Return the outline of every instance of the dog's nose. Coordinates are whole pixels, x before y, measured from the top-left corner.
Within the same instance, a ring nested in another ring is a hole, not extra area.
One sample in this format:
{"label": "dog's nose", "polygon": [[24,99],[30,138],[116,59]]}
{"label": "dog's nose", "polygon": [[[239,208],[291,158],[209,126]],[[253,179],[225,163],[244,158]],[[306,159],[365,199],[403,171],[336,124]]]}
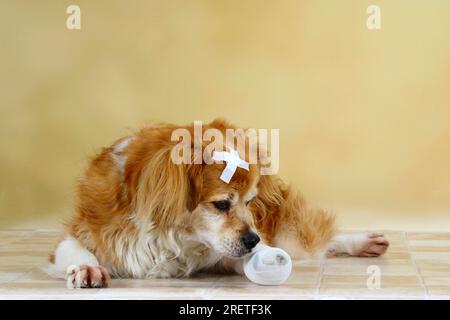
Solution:
{"label": "dog's nose", "polygon": [[254,248],[258,243],[260,240],[259,236],[254,232],[252,231],[248,231],[242,238],[243,243],[245,247],[245,248],[250,250]]}

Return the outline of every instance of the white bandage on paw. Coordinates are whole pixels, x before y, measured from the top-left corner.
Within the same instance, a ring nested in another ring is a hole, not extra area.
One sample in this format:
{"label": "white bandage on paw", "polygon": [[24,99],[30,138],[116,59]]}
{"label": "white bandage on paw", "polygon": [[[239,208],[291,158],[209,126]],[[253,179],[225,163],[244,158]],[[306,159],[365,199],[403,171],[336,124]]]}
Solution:
{"label": "white bandage on paw", "polygon": [[279,285],[286,281],[290,275],[292,270],[292,262],[290,257],[284,250],[263,245],[258,245],[254,250],[254,252],[247,256],[244,260],[244,272],[248,279],[260,285]]}
{"label": "white bandage on paw", "polygon": [[214,151],[213,154],[212,159],[216,161],[226,161],[226,166],[221,175],[220,178],[223,182],[229,183],[237,168],[239,167],[249,171],[249,163],[241,159],[238,154],[236,150],[229,148],[231,152],[220,152]]}

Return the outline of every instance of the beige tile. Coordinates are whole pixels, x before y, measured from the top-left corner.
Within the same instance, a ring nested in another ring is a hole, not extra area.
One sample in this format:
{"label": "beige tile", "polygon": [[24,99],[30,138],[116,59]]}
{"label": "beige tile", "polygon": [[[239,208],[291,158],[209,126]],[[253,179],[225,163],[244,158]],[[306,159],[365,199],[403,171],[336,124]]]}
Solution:
{"label": "beige tile", "polygon": [[62,227],[58,229],[38,229],[34,230],[33,234],[39,236],[48,236],[48,237],[52,236],[52,237],[56,235],[57,236],[61,234],[64,231]]}
{"label": "beige tile", "polygon": [[384,236],[390,243],[392,245],[404,245],[406,237],[404,232],[395,232],[387,231],[385,232],[381,232]]}
{"label": "beige tile", "polygon": [[212,275],[200,275],[191,278],[181,279],[113,279],[110,288],[102,289],[99,293],[99,298],[103,298],[108,299],[112,298],[145,299],[201,299],[208,288],[212,287],[220,278],[220,277]]}
{"label": "beige tile", "polygon": [[47,250],[31,250],[15,249],[17,250],[12,249],[8,249],[6,250],[2,248],[0,248],[0,259],[2,259],[5,257],[14,257],[20,259],[21,257],[25,258],[30,257],[37,257],[42,258],[39,260],[42,260],[43,256],[45,257],[45,255],[49,253],[48,252]]}
{"label": "beige tile", "polygon": [[430,268],[420,268],[420,275],[423,277],[445,277],[450,275],[450,273],[448,269]]}
{"label": "beige tile", "polygon": [[34,290],[34,289],[38,290],[49,289],[65,289],[66,287],[66,282],[63,280],[40,280],[38,281],[16,281],[10,282],[5,285],[5,288],[16,289],[30,289]]}
{"label": "beige tile", "polygon": [[396,238],[398,237],[392,238],[391,239],[388,235],[386,238],[389,242],[390,247],[395,247],[397,246],[402,247],[406,246],[406,242],[405,239],[401,238]]}
{"label": "beige tile", "polygon": [[26,282],[33,282],[39,285],[40,281],[60,281],[53,278],[46,272],[44,268],[35,267],[31,268],[28,272],[24,273],[14,281],[15,283]]}
{"label": "beige tile", "polygon": [[378,257],[356,257],[345,256],[341,257],[333,257],[325,260],[323,265],[341,265],[345,266],[360,265],[375,265],[373,264],[382,265],[390,265],[407,264],[411,263],[410,259],[389,259],[384,256]]}
{"label": "beige tile", "polygon": [[24,272],[0,272],[0,287],[2,287],[6,284],[5,283],[15,280],[19,278],[25,274]]}
{"label": "beige tile", "polygon": [[408,243],[410,247],[450,247],[450,240],[409,240]]}
{"label": "beige tile", "polygon": [[428,294],[431,296],[446,296],[446,299],[450,299],[450,285],[448,286],[427,286]]}
{"label": "beige tile", "polygon": [[293,267],[307,268],[312,267],[320,268],[320,266],[324,262],[318,259],[307,259],[305,260],[293,260],[292,263]]}
{"label": "beige tile", "polygon": [[[350,265],[346,266],[340,265],[328,265],[324,267],[324,274],[329,275],[366,275],[368,268],[370,264],[365,265]],[[416,275],[417,272],[415,267],[413,265],[405,264],[394,264],[390,265],[382,264],[378,264],[374,263],[373,265],[379,266],[381,271],[381,275]]]}
{"label": "beige tile", "polygon": [[450,257],[450,246],[411,246],[410,249],[413,252],[443,252],[447,253]]}
{"label": "beige tile", "polygon": [[450,260],[450,253],[448,252],[414,252],[413,251],[412,256],[415,260],[445,260]]}
{"label": "beige tile", "polygon": [[[320,269],[315,267],[311,270],[312,269],[307,269],[308,271],[298,267],[293,267],[292,273],[285,283],[285,284],[290,285],[294,285],[317,286],[320,274]],[[218,279],[216,279],[215,284],[217,286],[253,286],[253,285],[245,276],[237,275],[232,275],[228,276],[224,276]]]}
{"label": "beige tile", "polygon": [[340,257],[336,258],[331,258],[326,261],[323,268],[323,274],[337,275],[341,274],[346,275],[367,275],[367,268],[374,265],[380,267],[382,274],[387,275],[416,275],[416,269],[410,259],[390,259],[386,257],[374,258]]}
{"label": "beige tile", "polygon": [[4,229],[0,230],[0,238],[1,240],[6,239],[12,239],[16,238],[18,239],[22,239],[29,236],[32,236],[34,232],[33,230],[25,230]]}
{"label": "beige tile", "polygon": [[[321,287],[366,287],[369,275],[352,276],[334,275],[323,275],[321,282]],[[380,282],[382,287],[386,288],[405,287],[421,287],[421,285],[418,277],[413,275],[409,276],[397,275],[394,276],[390,275],[385,275],[381,274]]]}
{"label": "beige tile", "polygon": [[443,277],[450,276],[450,261],[446,260],[416,260],[416,263],[420,272],[421,276],[426,277]]}
{"label": "beige tile", "polygon": [[51,299],[97,299],[99,291],[99,289],[68,289],[63,286],[62,287],[47,283],[39,287],[31,285],[22,287],[6,288],[0,288],[0,299],[36,299],[40,300]]}
{"label": "beige tile", "polygon": [[[72,290],[66,289],[65,281],[53,279],[46,274],[45,268],[48,264],[48,256],[60,234],[60,230],[0,230],[0,298],[13,299],[23,298],[32,299],[209,299],[323,299],[358,299],[362,298],[379,299],[387,298],[406,299],[424,299],[426,292],[417,276],[417,267],[429,293],[429,297],[438,299],[450,297],[450,234],[414,233],[408,234],[405,242],[405,233],[388,231],[383,232],[390,242],[390,248],[385,256],[376,258],[335,257],[324,261],[316,260],[293,261],[293,271],[287,282],[280,286],[260,286],[252,283],[242,276],[223,276],[202,274],[188,279],[113,279],[111,289],[84,289]],[[376,290],[367,289],[367,266],[376,265],[381,269],[381,288]],[[320,270],[324,272],[321,277]]]}
{"label": "beige tile", "polygon": [[447,259],[443,260],[437,259],[415,259],[415,261],[417,265],[420,269],[425,268],[430,268],[445,269],[449,271],[450,273],[450,261]]}
{"label": "beige tile", "polygon": [[450,274],[446,277],[440,276],[426,276],[422,277],[424,282],[426,286],[450,286]]}
{"label": "beige tile", "polygon": [[301,266],[293,265],[292,270],[292,272],[303,273],[319,273],[321,269],[321,267],[319,266]]}
{"label": "beige tile", "polygon": [[389,259],[396,260],[407,260],[411,259],[411,254],[407,251],[401,251],[389,250],[388,248],[388,250],[382,258],[384,260],[391,260]]}
{"label": "beige tile", "polygon": [[388,250],[388,252],[394,252],[398,253],[409,252],[409,249],[406,243],[398,244],[394,244],[390,243]]}
{"label": "beige tile", "polygon": [[60,236],[56,234],[46,235],[33,232],[30,236],[21,237],[17,240],[15,241],[22,243],[42,243],[46,244],[47,243],[51,243],[55,242],[58,238],[56,237]]}
{"label": "beige tile", "polygon": [[245,276],[241,275],[222,275],[222,276],[218,278],[216,282],[219,283],[225,283],[231,285],[239,285],[241,284],[246,285],[250,283],[248,279]]}
{"label": "beige tile", "polygon": [[400,286],[396,287],[382,287],[379,289],[368,289],[367,286],[353,287],[345,287],[325,286],[321,286],[319,292],[321,296],[351,297],[380,297],[384,298],[413,297],[420,297],[424,298],[426,296],[426,292],[423,288],[414,286],[408,286],[404,287]]}
{"label": "beige tile", "polygon": [[146,288],[151,289],[156,287],[163,288],[163,287],[168,288],[207,288],[213,286],[215,282],[217,282],[219,278],[217,277],[213,277],[209,278],[204,278],[202,279],[198,278],[194,279],[190,278],[182,279],[113,279],[111,283],[111,288]]}
{"label": "beige tile", "polygon": [[25,240],[16,240],[8,244],[12,246],[25,247],[31,246],[34,247],[49,248],[53,247],[56,243],[56,238],[54,239],[48,240],[32,238],[31,239]]}
{"label": "beige tile", "polygon": [[407,239],[410,240],[443,240],[450,241],[450,233],[407,233]]}
{"label": "beige tile", "polygon": [[210,296],[206,295],[203,299],[212,300],[247,300],[251,299],[256,300],[312,300],[317,298],[313,295],[287,295],[277,294],[276,296],[272,295],[250,295],[252,296],[234,294],[228,295],[222,294],[224,295]]}
{"label": "beige tile", "polygon": [[419,279],[415,276],[401,276],[403,275],[390,276],[382,275],[379,289],[369,289],[367,285],[368,276],[329,276],[325,275],[323,276],[319,292],[321,296],[350,297],[377,297],[384,298],[389,297],[393,298],[400,297],[425,297],[425,291],[421,285]]}
{"label": "beige tile", "polygon": [[12,266],[16,265],[20,266],[27,265],[33,266],[37,264],[40,264],[45,263],[48,261],[47,257],[43,256],[26,256],[22,255],[20,256],[2,256],[0,259],[0,268],[3,266]]}
{"label": "beige tile", "polygon": [[321,296],[352,297],[392,297],[425,297],[425,291],[420,282],[419,278],[413,275],[409,276],[399,275],[383,275],[383,271],[382,274],[379,289],[369,289],[367,285],[368,275],[364,276],[358,276],[350,275],[346,276],[340,275],[323,275],[319,292]]}
{"label": "beige tile", "polygon": [[255,296],[261,297],[274,298],[280,295],[294,299],[305,297],[314,297],[316,290],[316,286],[306,285],[300,285],[292,284],[288,285],[284,284],[279,286],[261,286],[251,283],[244,285],[230,285],[227,283],[217,284],[217,287],[208,289],[205,296],[212,298],[221,299],[225,297],[234,296],[246,297],[248,299],[252,298]]}
{"label": "beige tile", "polygon": [[305,272],[304,274],[298,273],[298,267],[294,267],[293,272],[287,282],[279,286],[262,286],[251,282],[243,276],[225,276],[221,278],[215,283],[213,287],[209,288],[206,292],[207,298],[223,298],[231,296],[239,296],[248,299],[253,296],[256,296],[268,299],[277,297],[279,295],[285,296],[294,299],[301,298],[307,296],[312,297],[316,290],[319,276],[319,272]]}
{"label": "beige tile", "polygon": [[34,264],[30,265],[10,264],[12,265],[2,265],[0,262],[0,274],[7,273],[23,273],[28,272],[36,266]]}
{"label": "beige tile", "polygon": [[12,241],[1,246],[1,248],[6,250],[6,249],[10,248],[11,249],[19,249],[32,250],[36,249],[41,250],[49,250],[54,247],[53,245],[37,243],[23,243],[16,241]]}
{"label": "beige tile", "polygon": [[293,284],[306,285],[315,286],[319,283],[320,273],[318,272],[300,272],[294,269],[290,276],[286,282],[286,284]]}
{"label": "beige tile", "polygon": [[138,287],[129,288],[125,287],[118,288],[113,286],[114,287],[99,290],[97,298],[115,298],[120,297],[130,299],[164,299],[168,298],[175,299],[201,299],[204,295],[207,289],[207,288],[199,286],[187,286],[183,287],[169,286],[155,286],[146,288]]}
{"label": "beige tile", "polygon": [[136,295],[132,293],[132,294],[125,292],[124,294],[116,293],[113,295],[105,295],[101,293],[95,294],[97,295],[88,296],[88,299],[103,300],[184,300],[188,301],[193,300],[204,300],[203,296],[182,295],[178,296],[174,295],[164,295],[158,296],[143,294]]}

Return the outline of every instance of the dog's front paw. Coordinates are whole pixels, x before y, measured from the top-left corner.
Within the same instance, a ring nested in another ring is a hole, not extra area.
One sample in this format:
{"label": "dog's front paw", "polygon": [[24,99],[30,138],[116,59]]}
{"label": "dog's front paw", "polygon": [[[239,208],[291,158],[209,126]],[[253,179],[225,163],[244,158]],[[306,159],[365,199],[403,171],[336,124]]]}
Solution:
{"label": "dog's front paw", "polygon": [[356,255],[363,257],[377,257],[384,254],[389,246],[389,242],[385,239],[383,235],[378,233],[371,233],[367,235],[367,239],[363,242],[361,247],[358,251]]}
{"label": "dog's front paw", "polygon": [[81,265],[81,266],[72,265],[67,268],[67,288],[71,289],[78,288],[105,288],[109,286],[110,282],[110,277],[108,271],[104,267],[100,266]]}

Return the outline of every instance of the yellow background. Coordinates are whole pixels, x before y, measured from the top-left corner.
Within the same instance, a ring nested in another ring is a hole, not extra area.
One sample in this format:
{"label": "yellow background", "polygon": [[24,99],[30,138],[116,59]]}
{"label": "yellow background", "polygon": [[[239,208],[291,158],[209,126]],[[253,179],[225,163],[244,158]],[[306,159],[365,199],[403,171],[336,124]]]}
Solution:
{"label": "yellow background", "polygon": [[[280,129],[280,175],[299,188],[313,202],[336,211],[343,228],[376,228],[410,230],[450,230],[450,1],[365,1],[361,0],[259,1],[236,0],[168,1],[38,1],[0,0],[0,227],[23,226],[53,226],[71,213],[73,186],[89,155],[148,121],[187,123],[197,120],[209,121],[220,115],[241,126]],[[381,7],[382,30],[376,31],[366,29],[366,7],[374,3]],[[77,3],[81,8],[81,31],[66,30],[66,7]]]}

